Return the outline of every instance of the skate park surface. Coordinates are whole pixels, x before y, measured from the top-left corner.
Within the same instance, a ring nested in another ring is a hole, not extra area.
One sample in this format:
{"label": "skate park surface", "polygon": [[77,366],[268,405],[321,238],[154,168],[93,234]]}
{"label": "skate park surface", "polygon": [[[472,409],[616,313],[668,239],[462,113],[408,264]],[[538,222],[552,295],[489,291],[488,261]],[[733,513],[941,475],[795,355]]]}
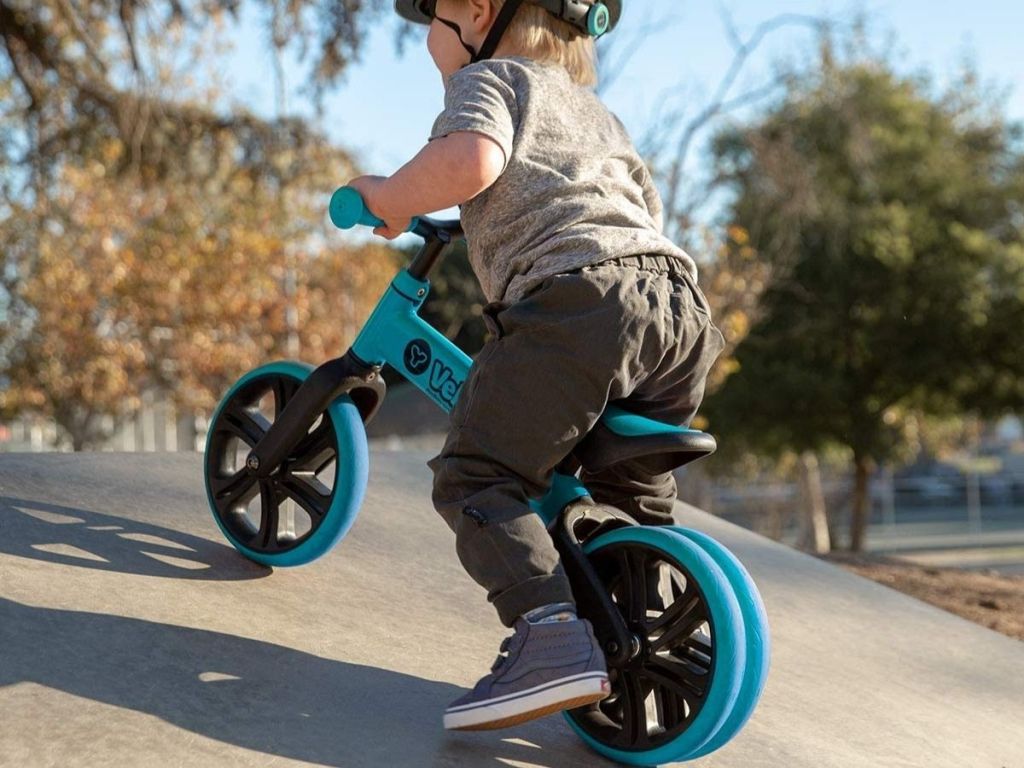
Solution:
{"label": "skate park surface", "polygon": [[[508,630],[499,623],[483,592],[460,568],[450,530],[430,506],[429,450],[389,451],[377,445],[371,452],[370,481],[362,511],[347,537],[332,552],[304,567],[272,570],[246,560],[228,545],[207,508],[200,453],[0,454],[0,766],[264,766],[311,765],[364,767],[507,766],[552,768],[617,765],[588,749],[558,714],[505,730],[461,733],[442,730],[442,710],[489,669]],[[1024,644],[679,504],[677,522],[712,535],[735,553],[754,577],[764,597],[772,630],[772,667],[760,706],[744,730],[721,750],[685,765],[725,768],[1024,768]]]}

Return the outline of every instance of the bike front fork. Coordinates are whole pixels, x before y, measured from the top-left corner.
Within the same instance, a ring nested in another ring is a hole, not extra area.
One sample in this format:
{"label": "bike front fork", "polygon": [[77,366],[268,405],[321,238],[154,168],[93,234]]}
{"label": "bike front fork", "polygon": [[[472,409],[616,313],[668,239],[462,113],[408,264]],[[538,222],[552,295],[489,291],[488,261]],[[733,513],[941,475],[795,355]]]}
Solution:
{"label": "bike front fork", "polygon": [[314,370],[302,384],[260,441],[247,456],[246,467],[249,472],[259,477],[267,477],[277,470],[290,451],[308,431],[316,420],[336,398],[342,395],[350,395],[365,424],[376,412],[385,396],[386,386],[380,374],[381,366],[369,365],[360,360],[349,350],[345,355],[324,363]]}
{"label": "bike front fork", "polygon": [[549,530],[570,583],[577,606],[578,615],[589,620],[610,666],[623,666],[639,650],[623,617],[583,550],[583,546],[590,538],[620,527],[639,524],[624,512],[580,499],[567,505],[555,523]]}

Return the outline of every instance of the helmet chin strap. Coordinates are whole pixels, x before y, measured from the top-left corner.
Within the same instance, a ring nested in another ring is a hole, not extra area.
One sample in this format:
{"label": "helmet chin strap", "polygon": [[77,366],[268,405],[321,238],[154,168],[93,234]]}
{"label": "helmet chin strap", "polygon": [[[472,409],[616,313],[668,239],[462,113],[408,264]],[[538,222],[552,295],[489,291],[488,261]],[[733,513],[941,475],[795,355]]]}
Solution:
{"label": "helmet chin strap", "polygon": [[475,50],[463,40],[460,27],[454,22],[447,20],[435,15],[435,19],[455,31],[461,44],[471,56],[470,64],[483,60],[490,59],[493,55],[504,33],[524,0],[506,0],[503,6],[483,43],[479,52]]}
{"label": "helmet chin strap", "polygon": [[463,40],[461,30],[458,24],[449,20],[440,17],[435,15],[434,18],[441,23],[450,28],[455,32],[458,37],[460,43],[467,51],[470,55],[471,59],[471,63],[476,60],[477,52]]}
{"label": "helmet chin strap", "polygon": [[474,63],[481,60],[490,59],[493,55],[504,33],[524,0],[506,0],[483,44],[479,53],[475,55],[470,63]]}

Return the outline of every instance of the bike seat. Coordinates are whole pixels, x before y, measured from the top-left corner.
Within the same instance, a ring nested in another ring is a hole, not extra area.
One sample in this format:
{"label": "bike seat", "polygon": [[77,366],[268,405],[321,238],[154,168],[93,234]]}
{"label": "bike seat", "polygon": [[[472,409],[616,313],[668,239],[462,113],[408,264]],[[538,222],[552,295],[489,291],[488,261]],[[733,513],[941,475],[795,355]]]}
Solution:
{"label": "bike seat", "polygon": [[572,452],[587,471],[598,472],[627,460],[640,459],[655,473],[670,471],[714,452],[718,446],[713,436],[700,431],[672,425],[632,413],[616,406],[609,406],[595,426]]}

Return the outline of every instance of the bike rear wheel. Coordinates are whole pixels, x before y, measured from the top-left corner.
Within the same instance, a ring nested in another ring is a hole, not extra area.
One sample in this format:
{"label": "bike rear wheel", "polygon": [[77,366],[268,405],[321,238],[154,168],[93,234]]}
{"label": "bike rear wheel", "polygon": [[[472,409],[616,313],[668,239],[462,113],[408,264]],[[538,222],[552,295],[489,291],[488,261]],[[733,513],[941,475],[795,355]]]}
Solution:
{"label": "bike rear wheel", "polygon": [[563,713],[572,728],[594,750],[610,758],[632,765],[653,765],[685,759],[709,742],[726,722],[738,698],[743,677],[746,648],[741,611],[735,594],[724,572],[702,548],[666,527],[626,526],[598,536],[584,545],[585,553],[626,622],[633,644],[631,659],[618,666],[608,666],[612,695],[597,704]]}
{"label": "bike rear wheel", "polygon": [[695,759],[709,754],[727,743],[742,729],[753,713],[759,701],[766,682],[770,664],[770,630],[765,607],[757,586],[744,566],[725,546],[706,534],[695,530],[679,526],[670,526],[669,528],[695,543],[707,552],[727,577],[738,599],[743,620],[746,649],[746,662],[739,696],[727,720],[711,740],[690,755],[688,759]]}
{"label": "bike rear wheel", "polygon": [[230,543],[249,559],[270,566],[294,566],[308,563],[329,551],[349,530],[362,503],[368,478],[368,452],[364,426],[356,405],[346,396],[337,397],[290,451],[279,469],[265,479],[248,472],[244,461],[314,368],[306,363],[286,361],[266,365],[245,374],[225,395],[211,419],[206,443],[204,469],[208,499],[215,520]]}

